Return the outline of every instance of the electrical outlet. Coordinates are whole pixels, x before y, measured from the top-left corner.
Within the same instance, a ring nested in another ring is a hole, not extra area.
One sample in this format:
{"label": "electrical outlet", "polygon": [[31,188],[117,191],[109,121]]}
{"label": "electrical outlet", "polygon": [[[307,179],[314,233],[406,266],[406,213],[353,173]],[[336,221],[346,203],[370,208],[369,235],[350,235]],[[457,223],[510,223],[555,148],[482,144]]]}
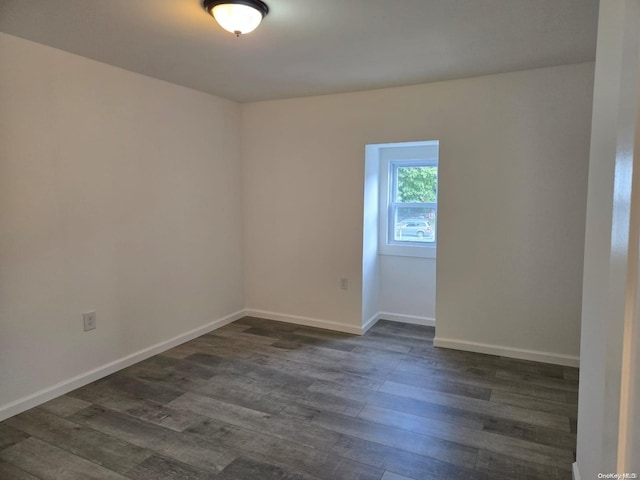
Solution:
{"label": "electrical outlet", "polygon": [[346,278],[341,278],[340,281],[340,288],[343,290],[348,290],[348,288],[349,280]]}
{"label": "electrical outlet", "polygon": [[89,331],[95,329],[96,329],[96,311],[93,311],[89,312],[83,313],[84,328],[84,331]]}

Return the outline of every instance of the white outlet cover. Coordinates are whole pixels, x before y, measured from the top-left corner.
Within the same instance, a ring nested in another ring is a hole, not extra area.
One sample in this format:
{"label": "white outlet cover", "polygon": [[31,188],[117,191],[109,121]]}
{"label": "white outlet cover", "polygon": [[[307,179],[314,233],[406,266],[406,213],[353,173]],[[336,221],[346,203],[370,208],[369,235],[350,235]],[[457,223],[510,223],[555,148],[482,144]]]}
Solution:
{"label": "white outlet cover", "polygon": [[83,313],[84,332],[85,331],[89,331],[95,329],[96,329],[96,312],[94,311],[90,311],[92,312],[87,312]]}

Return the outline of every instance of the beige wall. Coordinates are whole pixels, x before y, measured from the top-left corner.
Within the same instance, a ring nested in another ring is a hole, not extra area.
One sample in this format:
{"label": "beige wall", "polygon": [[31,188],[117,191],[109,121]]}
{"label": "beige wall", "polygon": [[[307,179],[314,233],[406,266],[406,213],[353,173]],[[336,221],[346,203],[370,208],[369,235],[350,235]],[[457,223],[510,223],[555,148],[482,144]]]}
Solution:
{"label": "beige wall", "polygon": [[[364,147],[368,144],[436,139],[441,141],[437,319],[439,336],[571,356],[578,353],[585,187],[593,64],[575,65],[394,89],[239,105],[0,33],[0,386],[0,416],[14,403],[80,377],[145,350],[243,310],[355,332],[362,328]],[[82,311],[97,310],[98,330],[82,332]],[[340,278],[349,278],[349,290],[340,290]],[[381,304],[371,297],[366,308]]]}
{"label": "beige wall", "polygon": [[406,315],[408,321],[427,324],[435,320],[436,274],[436,259],[386,255],[380,255],[380,312],[388,312],[401,318]]}
{"label": "beige wall", "polygon": [[593,79],[593,64],[584,64],[516,73],[473,80],[450,96],[452,104],[441,107],[450,121],[441,142],[438,269],[436,304],[437,344],[462,347],[479,351],[577,365],[579,349],[584,237]]}
{"label": "beige wall", "polygon": [[[364,146],[369,144],[440,139],[440,202],[436,323],[438,336],[459,342],[472,342],[546,353],[575,362],[579,347],[584,223],[591,110],[593,64],[582,64],[393,89],[248,104],[242,106],[242,124],[245,206],[245,269],[247,304],[250,309],[356,327],[362,324],[362,244]],[[339,278],[350,278],[350,291],[339,290]]]}
{"label": "beige wall", "polygon": [[[242,224],[239,159],[239,108],[237,104],[0,33],[0,410],[10,403],[243,309]],[[97,330],[83,333],[82,311],[97,310]]]}

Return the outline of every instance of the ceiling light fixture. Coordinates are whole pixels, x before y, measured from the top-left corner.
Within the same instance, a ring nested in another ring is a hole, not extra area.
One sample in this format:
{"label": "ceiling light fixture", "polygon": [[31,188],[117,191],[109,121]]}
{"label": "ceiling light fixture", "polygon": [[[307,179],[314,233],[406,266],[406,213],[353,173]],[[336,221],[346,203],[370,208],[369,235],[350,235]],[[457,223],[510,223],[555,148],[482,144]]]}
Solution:
{"label": "ceiling light fixture", "polygon": [[263,19],[269,12],[269,6],[260,0],[203,0],[203,6],[206,11],[215,18],[222,28],[234,34],[238,37],[243,34],[249,33],[257,28]]}

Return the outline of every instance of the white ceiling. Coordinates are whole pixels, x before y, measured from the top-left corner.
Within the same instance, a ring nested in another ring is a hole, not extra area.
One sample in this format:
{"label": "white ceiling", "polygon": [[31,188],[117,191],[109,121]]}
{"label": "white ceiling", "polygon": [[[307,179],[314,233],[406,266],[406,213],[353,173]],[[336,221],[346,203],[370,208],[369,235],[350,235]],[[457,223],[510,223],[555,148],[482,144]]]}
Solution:
{"label": "white ceiling", "polygon": [[201,0],[0,0],[0,31],[25,38],[130,70],[241,102],[362,90],[419,83],[595,60],[598,0],[266,0],[272,11],[255,32],[240,38],[223,31],[201,7]]}

